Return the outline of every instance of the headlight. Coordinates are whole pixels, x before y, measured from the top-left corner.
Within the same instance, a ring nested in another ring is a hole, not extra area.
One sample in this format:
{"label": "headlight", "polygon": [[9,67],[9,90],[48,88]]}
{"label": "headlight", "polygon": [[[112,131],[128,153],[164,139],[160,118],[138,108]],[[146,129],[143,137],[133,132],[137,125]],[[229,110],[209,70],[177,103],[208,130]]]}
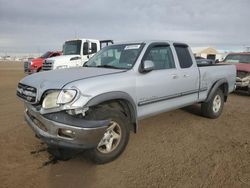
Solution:
{"label": "headlight", "polygon": [[57,107],[60,105],[58,104],[57,103],[58,96],[60,93],[60,91],[54,91],[46,95],[43,101],[42,106],[44,109],[48,109]]}
{"label": "headlight", "polygon": [[77,93],[77,91],[73,89],[69,89],[67,90],[62,90],[59,95],[57,100],[57,104],[65,104],[71,102],[75,97]]}
{"label": "headlight", "polygon": [[46,109],[55,108],[60,106],[60,104],[65,104],[71,102],[75,97],[77,93],[77,91],[73,89],[67,89],[69,90],[64,89],[66,90],[55,91],[51,91],[53,92],[47,94],[44,99],[42,105],[43,108]]}
{"label": "headlight", "polygon": [[64,69],[69,67],[66,65],[61,65],[63,66],[59,66],[55,69]]}

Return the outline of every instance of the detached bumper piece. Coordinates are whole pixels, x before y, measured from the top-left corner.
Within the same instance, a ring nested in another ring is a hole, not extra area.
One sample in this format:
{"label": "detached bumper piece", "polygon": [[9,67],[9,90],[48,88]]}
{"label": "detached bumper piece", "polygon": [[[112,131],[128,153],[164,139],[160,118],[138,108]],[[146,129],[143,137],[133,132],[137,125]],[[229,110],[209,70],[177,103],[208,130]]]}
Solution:
{"label": "detached bumper piece", "polygon": [[88,120],[71,116],[64,112],[60,112],[42,115],[38,112],[34,110],[27,108],[24,113],[25,119],[29,125],[40,139],[44,141],[47,145],[52,146],[59,147],[63,147],[75,149],[83,149],[92,148],[96,147],[102,138],[110,122],[109,120],[96,121]]}

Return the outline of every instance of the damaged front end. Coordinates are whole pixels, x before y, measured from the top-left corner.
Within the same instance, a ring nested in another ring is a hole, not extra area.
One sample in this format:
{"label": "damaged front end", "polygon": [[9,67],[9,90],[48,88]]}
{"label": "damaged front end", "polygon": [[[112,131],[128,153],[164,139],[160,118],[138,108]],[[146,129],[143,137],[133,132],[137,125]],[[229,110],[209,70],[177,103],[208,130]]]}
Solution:
{"label": "damaged front end", "polygon": [[86,120],[83,118],[76,116],[70,115],[64,111],[51,113],[47,114],[41,114],[33,106],[27,105],[24,115],[26,120],[28,124],[40,139],[50,146],[63,147],[79,149],[93,148],[97,146],[109,124],[108,120],[97,121],[91,120]]}
{"label": "damaged front end", "polygon": [[26,108],[24,113],[25,119],[36,135],[48,145],[51,146],[79,149],[95,148],[103,137],[104,133],[111,122],[108,120],[88,120],[85,118],[85,114],[88,109],[87,107],[80,107],[79,104],[86,100],[87,96],[82,95],[76,88],[72,89],[64,90],[54,90],[46,91],[43,96],[39,101],[36,96],[37,90],[29,86],[23,84],[19,84],[17,90],[17,96],[21,98],[25,103]]}
{"label": "damaged front end", "polygon": [[236,89],[238,90],[242,90],[249,91],[250,93],[250,72],[241,71],[237,71],[236,84]]}

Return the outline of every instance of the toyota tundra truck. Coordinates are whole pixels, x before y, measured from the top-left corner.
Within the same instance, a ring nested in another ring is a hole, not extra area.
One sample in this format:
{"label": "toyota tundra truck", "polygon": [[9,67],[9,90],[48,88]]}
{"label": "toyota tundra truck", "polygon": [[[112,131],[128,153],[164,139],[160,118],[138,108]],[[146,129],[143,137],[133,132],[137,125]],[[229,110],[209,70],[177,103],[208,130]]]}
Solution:
{"label": "toyota tundra truck", "polygon": [[236,65],[224,64],[197,65],[188,44],[166,41],[141,41],[143,42],[123,43],[109,46],[104,48],[95,55],[82,67],[43,72],[25,77],[17,85],[17,95],[25,104],[24,116],[28,124],[39,138],[52,148],[59,148],[62,155],[67,149],[86,150],[93,161],[100,164],[110,162],[119,156],[124,150],[128,142],[130,133],[138,131],[138,120],[164,112],[180,108],[200,102],[203,116],[210,118],[218,118],[222,113],[224,104],[227,100],[229,93],[234,90],[236,78]]}
{"label": "toyota tundra truck", "polygon": [[86,39],[77,39],[75,40],[69,40],[64,43],[63,48],[63,52],[62,56],[49,58],[44,61],[42,70],[45,71],[51,70],[68,68],[84,66],[82,65],[86,62],[96,53],[103,47],[113,44],[113,40],[106,40]]}

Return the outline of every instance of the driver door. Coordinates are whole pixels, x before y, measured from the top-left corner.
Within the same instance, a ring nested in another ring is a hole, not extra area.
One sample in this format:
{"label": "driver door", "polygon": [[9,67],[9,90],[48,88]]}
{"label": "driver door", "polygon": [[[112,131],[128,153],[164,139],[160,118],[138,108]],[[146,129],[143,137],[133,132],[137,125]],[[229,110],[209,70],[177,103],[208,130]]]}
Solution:
{"label": "driver door", "polygon": [[165,43],[152,43],[148,48],[144,56],[142,61],[149,60],[154,63],[154,68],[151,72],[139,74],[136,79],[137,88],[136,93],[137,93],[138,113],[138,117],[141,118],[152,114],[152,112],[157,113],[165,111],[169,109],[178,107],[182,103],[178,96],[181,92],[181,85],[180,72],[175,63],[173,55],[172,50],[169,44]]}

